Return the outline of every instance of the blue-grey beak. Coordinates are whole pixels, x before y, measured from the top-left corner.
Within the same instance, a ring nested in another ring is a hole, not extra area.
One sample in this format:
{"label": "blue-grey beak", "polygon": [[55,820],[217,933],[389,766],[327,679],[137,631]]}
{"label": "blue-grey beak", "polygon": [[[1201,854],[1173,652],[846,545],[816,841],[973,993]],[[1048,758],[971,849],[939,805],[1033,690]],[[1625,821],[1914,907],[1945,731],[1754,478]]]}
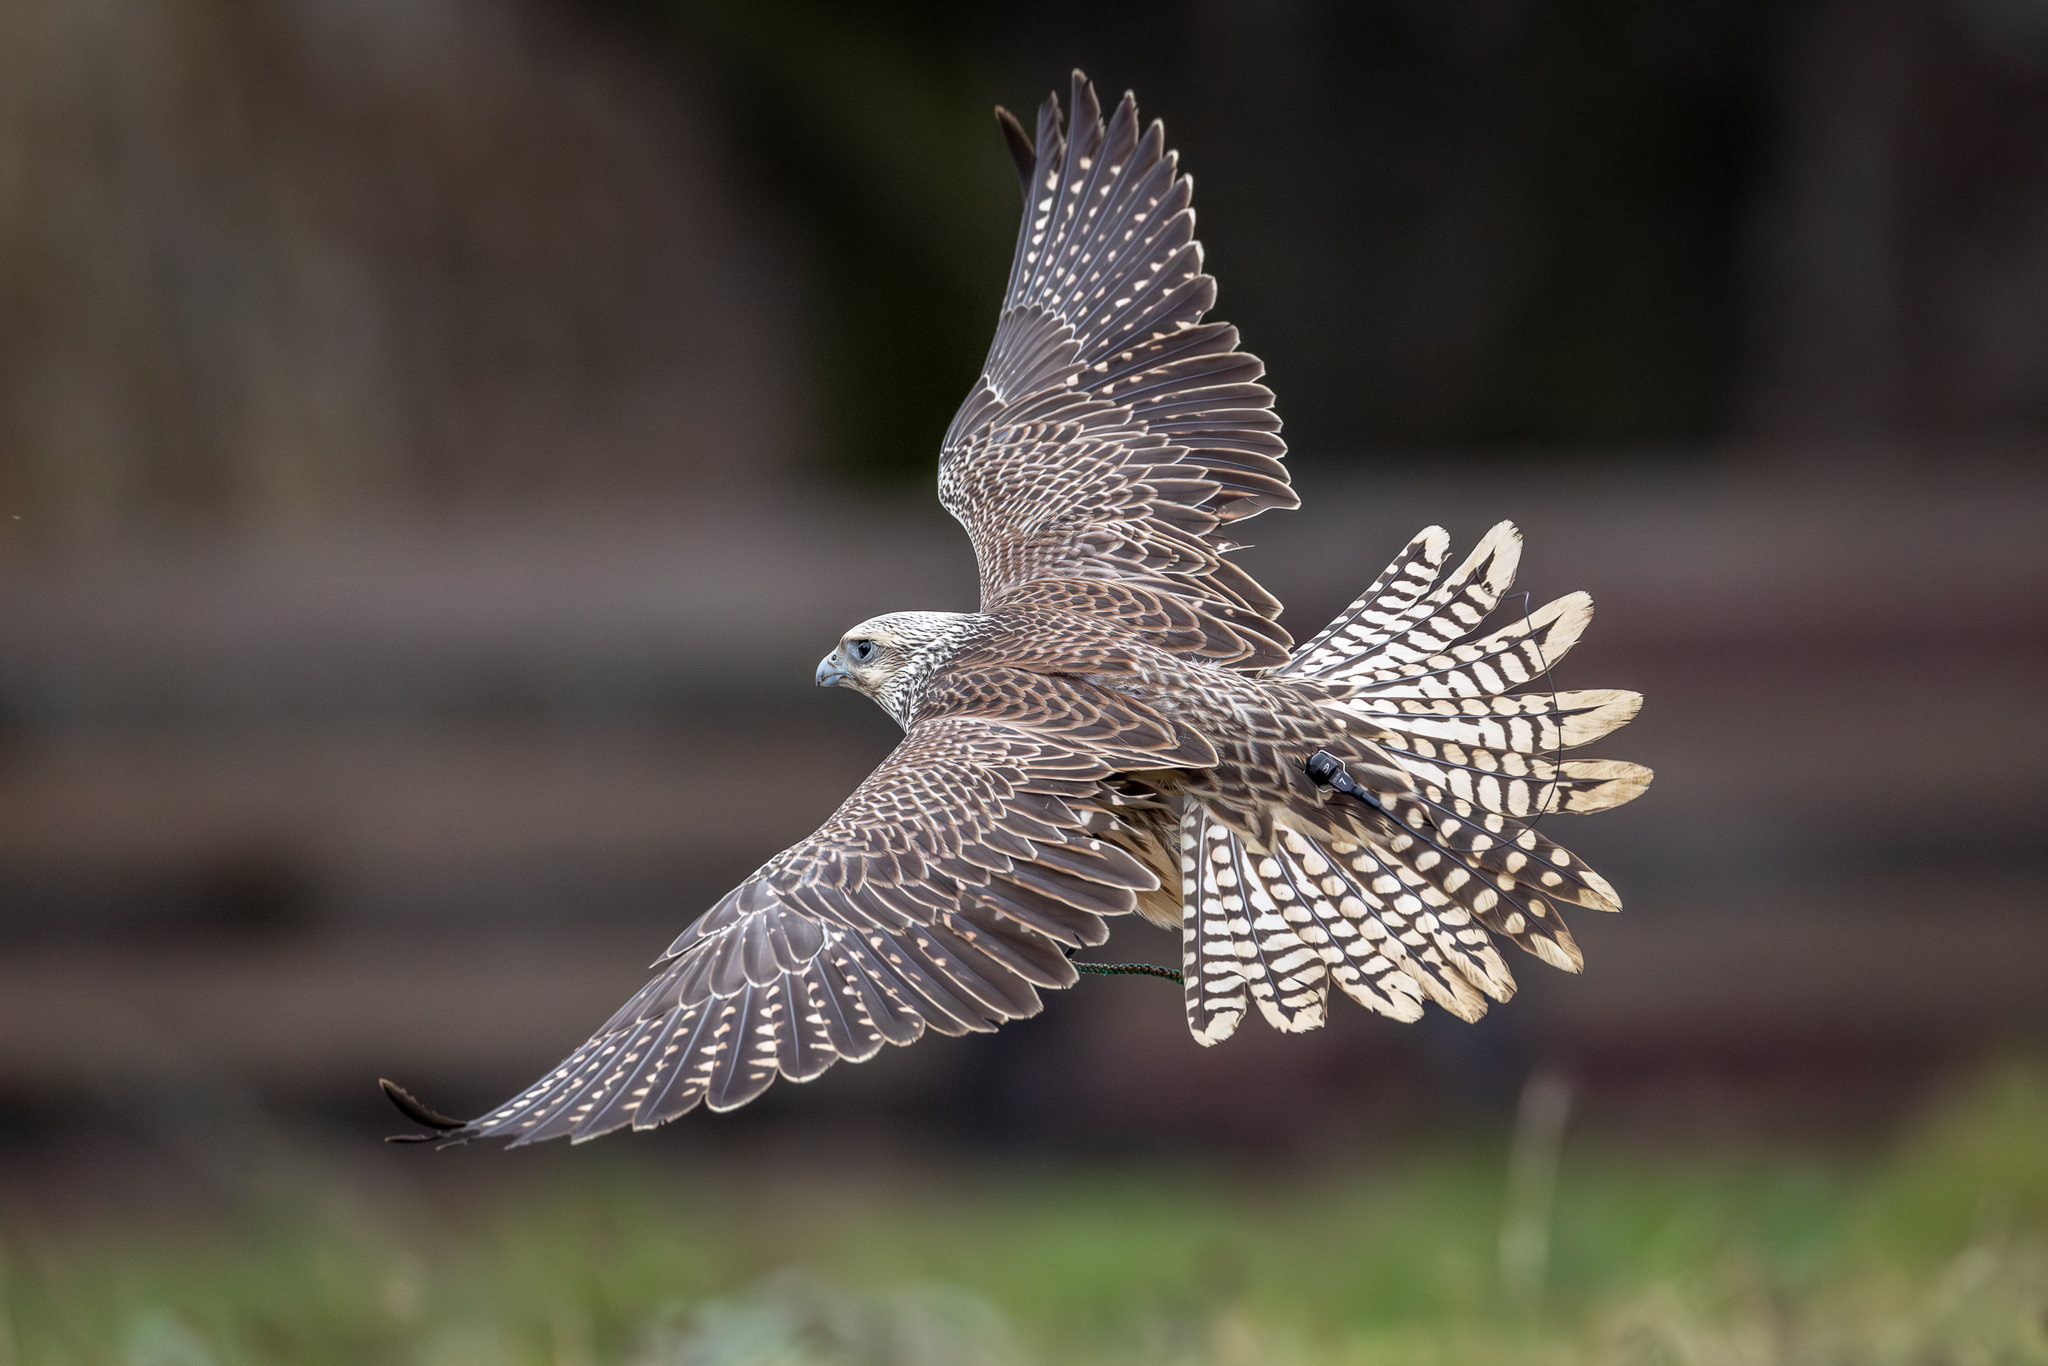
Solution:
{"label": "blue-grey beak", "polygon": [[851,684],[851,675],[841,667],[838,651],[835,650],[824,657],[818,666],[815,675],[815,681],[818,686],[839,686]]}

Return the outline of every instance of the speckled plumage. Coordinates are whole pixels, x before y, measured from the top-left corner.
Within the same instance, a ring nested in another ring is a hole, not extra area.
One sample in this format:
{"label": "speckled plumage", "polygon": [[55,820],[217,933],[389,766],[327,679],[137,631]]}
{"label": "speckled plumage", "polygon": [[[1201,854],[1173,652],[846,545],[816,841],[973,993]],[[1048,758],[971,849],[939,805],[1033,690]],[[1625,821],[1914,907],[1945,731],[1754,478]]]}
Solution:
{"label": "speckled plumage", "polygon": [[[1105,942],[1109,918],[1135,911],[1184,928],[1187,1019],[1199,1043],[1218,1043],[1253,1009],[1283,1031],[1320,1026],[1331,988],[1401,1021],[1434,1002],[1469,1020],[1515,987],[1495,935],[1571,971],[1580,963],[1558,907],[1620,908],[1608,883],[1526,823],[1546,811],[1593,812],[1631,799],[1651,777],[1638,765],[1560,757],[1630,719],[1641,699],[1628,692],[1555,692],[1544,680],[1591,617],[1581,593],[1484,629],[1514,575],[1521,540],[1506,523],[1448,572],[1444,532],[1424,531],[1354,605],[1300,650],[1277,623],[1281,604],[1226,558],[1224,527],[1263,510],[1295,507],[1262,367],[1227,325],[1201,321],[1215,294],[1193,234],[1190,182],[1128,94],[1105,122],[1091,86],[1076,72],[1066,135],[1054,97],[1041,108],[1035,142],[1001,114],[1027,196],[1014,265],[988,364],[943,440],[940,499],[969,531],[982,572],[978,614],[898,613],[857,625],[820,667],[820,679],[863,690],[906,727],[905,740],[814,835],[770,860],[669,945],[656,976],[582,1047],[523,1094],[444,1137],[589,1138],[620,1126],[652,1127],[698,1105],[727,1110],[756,1097],[778,1074],[796,1082],[922,1035],[984,1030],[1040,1009],[1039,991],[1077,980],[1065,951]],[[1320,750],[1343,762],[1372,803],[1321,787],[1303,767]]]}

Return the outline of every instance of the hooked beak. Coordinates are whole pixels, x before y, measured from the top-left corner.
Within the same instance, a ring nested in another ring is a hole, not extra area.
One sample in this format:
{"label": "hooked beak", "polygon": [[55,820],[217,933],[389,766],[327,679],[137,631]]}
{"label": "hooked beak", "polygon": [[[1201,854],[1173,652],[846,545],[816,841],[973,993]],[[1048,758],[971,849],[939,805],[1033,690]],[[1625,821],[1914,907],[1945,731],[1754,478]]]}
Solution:
{"label": "hooked beak", "polygon": [[852,681],[851,675],[842,667],[838,651],[835,650],[824,657],[818,666],[815,675],[816,686],[849,686]]}

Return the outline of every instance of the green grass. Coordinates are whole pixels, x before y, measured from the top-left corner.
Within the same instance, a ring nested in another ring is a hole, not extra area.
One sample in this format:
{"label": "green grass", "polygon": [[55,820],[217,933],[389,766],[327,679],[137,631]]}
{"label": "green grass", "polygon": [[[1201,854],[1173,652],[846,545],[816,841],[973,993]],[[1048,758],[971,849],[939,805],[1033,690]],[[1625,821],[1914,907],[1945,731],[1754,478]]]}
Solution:
{"label": "green grass", "polygon": [[287,1183],[229,1216],[73,1226],[17,1215],[0,1232],[0,1366],[106,1362],[134,1366],[237,1366],[241,1363],[549,1363],[553,1366],[800,1366],[805,1363],[1429,1363],[1896,1363],[1901,1366],[2048,1362],[2048,1075],[2008,1068],[1880,1149],[1853,1154],[1657,1152],[1567,1138],[1539,1288],[1510,1295],[1498,1274],[1506,1136],[1340,1172],[1317,1168],[1262,1182],[1201,1167],[919,1171],[898,1161],[883,1178],[793,1178],[765,1159],[711,1174],[648,1160],[630,1144],[592,1148],[423,1206],[375,1182],[299,1162]]}

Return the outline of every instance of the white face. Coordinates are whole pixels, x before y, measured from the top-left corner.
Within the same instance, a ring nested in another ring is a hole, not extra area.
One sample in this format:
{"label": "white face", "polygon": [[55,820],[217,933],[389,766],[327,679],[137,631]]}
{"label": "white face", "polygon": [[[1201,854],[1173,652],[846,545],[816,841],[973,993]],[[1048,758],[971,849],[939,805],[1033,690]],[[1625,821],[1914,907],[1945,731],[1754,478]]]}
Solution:
{"label": "white face", "polygon": [[852,628],[843,636],[838,646],[821,661],[814,676],[819,686],[843,686],[870,696],[905,725],[911,690],[934,655],[947,645],[956,625],[966,619],[960,613],[904,612],[875,617]]}

